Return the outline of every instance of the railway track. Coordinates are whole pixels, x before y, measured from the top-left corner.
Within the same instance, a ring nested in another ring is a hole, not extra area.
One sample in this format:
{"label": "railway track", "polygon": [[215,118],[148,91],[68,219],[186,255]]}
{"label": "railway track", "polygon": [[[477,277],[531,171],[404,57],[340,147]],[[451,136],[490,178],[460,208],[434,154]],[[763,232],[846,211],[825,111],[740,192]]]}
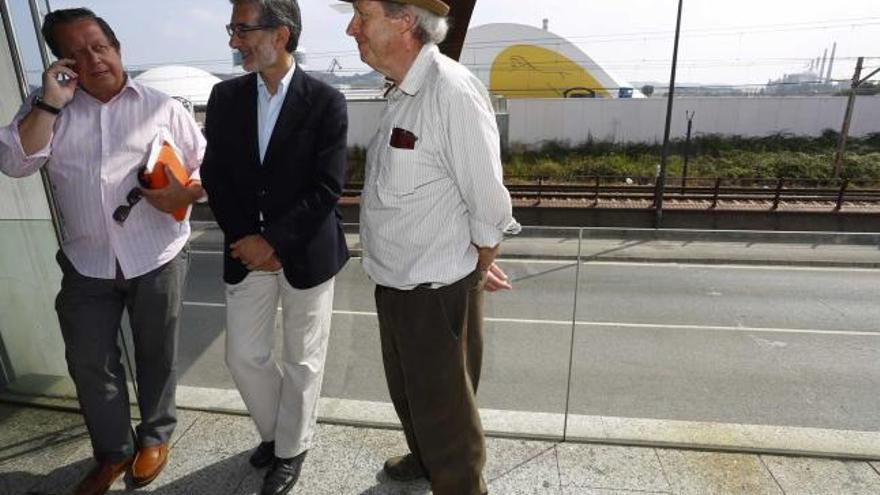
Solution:
{"label": "railway track", "polygon": [[[664,193],[664,207],[672,209],[731,209],[756,210],[799,209],[821,211],[880,211],[880,187],[855,185],[846,180],[831,185],[807,180],[783,179],[772,181],[760,179],[749,180],[703,179],[682,184],[681,179],[672,178]],[[515,179],[508,181],[507,185],[515,205],[520,207],[615,208],[652,208],[655,200],[655,186],[651,179],[594,178],[573,183],[554,183],[541,180],[524,181]],[[345,202],[356,202],[363,184],[352,183],[347,186],[343,195]],[[752,185],[741,185],[749,181]]]}

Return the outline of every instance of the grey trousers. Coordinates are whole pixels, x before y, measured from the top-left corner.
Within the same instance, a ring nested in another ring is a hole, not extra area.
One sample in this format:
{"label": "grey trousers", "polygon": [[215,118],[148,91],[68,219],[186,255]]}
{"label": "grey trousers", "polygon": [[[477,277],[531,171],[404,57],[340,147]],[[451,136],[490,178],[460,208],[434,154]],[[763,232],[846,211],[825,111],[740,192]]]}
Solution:
{"label": "grey trousers", "polygon": [[479,384],[483,347],[482,324],[482,291],[479,274],[475,272],[454,284],[436,289],[422,288],[406,291],[377,286],[375,293],[386,379],[393,404],[403,427],[408,446],[430,475],[434,495],[481,495],[487,492],[482,472],[485,462],[485,443],[475,395]]}
{"label": "grey trousers", "polygon": [[[167,442],[176,426],[175,392],[176,384],[176,361],[181,300],[189,263],[189,251],[187,247],[171,261],[151,272],[126,280],[118,269],[116,280],[98,279],[80,275],[61,250],[56,257],[63,274],[61,289],[56,298],[56,308],[65,345],[65,353],[69,372],[75,384],[80,405],[91,440],[95,459],[116,462],[132,456],[137,446],[147,446]],[[132,434],[128,392],[118,339],[123,310],[127,310],[132,331],[141,420],[136,430],[136,439]]]}

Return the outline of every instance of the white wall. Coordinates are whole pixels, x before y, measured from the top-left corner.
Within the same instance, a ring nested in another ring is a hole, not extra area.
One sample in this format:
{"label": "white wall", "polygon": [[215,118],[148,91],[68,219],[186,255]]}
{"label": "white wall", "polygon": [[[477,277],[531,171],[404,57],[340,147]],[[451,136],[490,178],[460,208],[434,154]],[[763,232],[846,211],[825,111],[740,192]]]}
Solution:
{"label": "white wall", "polygon": [[348,100],[348,107],[349,126],[348,133],[348,145],[366,147],[376,132],[381,114],[386,104],[384,100]]}
{"label": "white wall", "polygon": [[[591,138],[601,141],[636,142],[661,142],[663,137],[667,99],[660,97],[644,99],[513,99],[508,102],[510,118],[510,142],[535,145],[548,140],[563,140],[576,144]],[[671,134],[673,138],[684,137],[686,130],[685,111],[695,111],[694,134],[714,134],[752,136],[763,136],[779,133],[818,137],[825,129],[840,130],[846,105],[845,97],[786,97],[736,98],[692,97],[675,99]],[[384,101],[351,101],[349,105],[349,145],[366,146],[373,135]],[[856,137],[880,131],[880,96],[862,96],[857,99],[850,135]]]}

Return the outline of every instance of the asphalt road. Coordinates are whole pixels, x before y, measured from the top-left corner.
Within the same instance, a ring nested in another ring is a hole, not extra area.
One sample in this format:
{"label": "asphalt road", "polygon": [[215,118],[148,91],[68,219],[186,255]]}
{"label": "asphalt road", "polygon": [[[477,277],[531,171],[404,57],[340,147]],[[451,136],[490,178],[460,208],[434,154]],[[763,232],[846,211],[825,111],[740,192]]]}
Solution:
{"label": "asphalt road", "polygon": [[[580,266],[566,261],[512,260],[501,263],[515,281],[515,291],[489,296],[486,307],[487,322],[483,380],[478,394],[482,408],[560,413],[565,411],[571,357],[570,411],[574,414],[878,431],[880,423],[880,270],[865,269],[630,263],[587,263]],[[332,334],[322,396],[387,402],[370,281],[354,258],[337,279]],[[235,388],[224,366],[224,313],[220,255],[203,246],[194,252],[185,303],[180,352],[181,384],[209,388]],[[572,335],[572,315],[578,320]]]}

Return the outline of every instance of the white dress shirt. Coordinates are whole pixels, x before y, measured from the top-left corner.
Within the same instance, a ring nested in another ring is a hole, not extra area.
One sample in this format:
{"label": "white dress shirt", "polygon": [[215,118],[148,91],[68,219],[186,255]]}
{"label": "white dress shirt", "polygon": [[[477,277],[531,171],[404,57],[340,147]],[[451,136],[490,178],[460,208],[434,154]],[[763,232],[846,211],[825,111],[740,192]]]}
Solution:
{"label": "white dress shirt", "polygon": [[258,139],[261,164],[264,159],[276,123],[284,102],[289,86],[290,82],[295,71],[296,65],[294,61],[289,70],[279,83],[274,95],[270,94],[267,86],[261,75],[257,75],[257,97],[258,119]]}
{"label": "white dress shirt", "polygon": [[[476,269],[478,254],[477,247],[497,246],[507,229],[514,231],[519,227],[513,218],[510,196],[503,184],[499,136],[490,97],[482,83],[462,65],[441,54],[435,44],[424,46],[401,84],[391,90],[377,133],[369,145],[360,214],[364,269],[375,283],[406,290],[427,283],[435,287],[456,282]],[[404,130],[412,134],[415,142],[408,142]]]}
{"label": "white dress shirt", "polygon": [[164,128],[184,155],[183,159],[194,180],[199,178],[198,169],[204,152],[205,142],[195,121],[179,102],[160,92],[137,83],[129,77],[123,90],[107,103],[102,103],[81,89],[77,89],[73,99],[56,119],[54,130],[46,147],[28,156],[23,152],[18,129],[19,123],[31,110],[29,98],[9,126],[0,128],[0,171],[12,177],[29,176],[46,166],[60,212],[63,237],[62,249],[78,272],[91,278],[115,279],[117,261],[125,278],[132,278],[154,270],[174,258],[185,245],[190,234],[189,221],[178,222],[170,215],[157,210],[144,199],[134,206],[124,224],[118,224],[112,217],[114,210],[125,203],[128,192],[138,185],[137,172],[146,159],[152,140]]}

